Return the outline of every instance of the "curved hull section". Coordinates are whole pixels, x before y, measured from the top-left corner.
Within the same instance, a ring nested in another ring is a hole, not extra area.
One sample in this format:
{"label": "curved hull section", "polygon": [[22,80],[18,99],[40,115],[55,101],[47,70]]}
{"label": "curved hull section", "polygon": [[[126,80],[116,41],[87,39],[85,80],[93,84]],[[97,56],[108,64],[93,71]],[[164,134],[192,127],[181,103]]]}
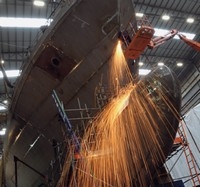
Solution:
{"label": "curved hull section", "polygon": [[[57,109],[51,96],[53,88],[56,90],[64,104],[65,108],[73,107],[79,98],[90,107],[94,106],[93,94],[96,86],[101,80],[102,73],[107,71],[107,62],[111,55],[117,40],[117,34],[121,27],[125,27],[134,15],[134,9],[132,0],[111,0],[107,1],[91,0],[83,0],[81,1],[74,1],[70,6],[63,6],[57,16],[52,23],[50,28],[46,30],[40,41],[37,45],[27,64],[24,68],[21,76],[16,86],[10,111],[10,125],[7,142],[5,144],[5,184],[9,187],[15,186],[16,180],[15,169],[13,160],[13,156],[15,156],[35,169],[45,176],[49,170],[55,170],[52,167],[52,161],[56,159],[55,154],[54,140],[62,144],[65,139],[58,115]],[[38,186],[47,182],[46,179],[26,166],[22,162],[17,162],[17,166],[18,186],[25,187]],[[51,183],[54,184],[57,182],[52,180]],[[76,122],[73,126],[77,126]]]}

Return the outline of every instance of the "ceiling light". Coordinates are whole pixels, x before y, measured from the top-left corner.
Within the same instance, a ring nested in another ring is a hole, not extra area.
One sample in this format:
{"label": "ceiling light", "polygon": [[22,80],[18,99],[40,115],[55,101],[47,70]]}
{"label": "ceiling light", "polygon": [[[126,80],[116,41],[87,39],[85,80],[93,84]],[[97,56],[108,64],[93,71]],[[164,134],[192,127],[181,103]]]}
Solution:
{"label": "ceiling light", "polygon": [[158,66],[163,66],[165,64],[162,62],[158,62]]}
{"label": "ceiling light", "polygon": [[[171,31],[169,30],[162,29],[154,28],[155,34],[154,32],[154,36],[163,36]],[[190,40],[194,39],[195,35],[196,34],[190,33],[180,32],[180,34],[184,35],[187,39],[192,39]],[[174,39],[181,39],[176,35],[175,34]]]}
{"label": "ceiling light", "polygon": [[44,1],[38,0],[36,0],[32,3],[36,6],[44,7],[43,6],[45,5]]}
{"label": "ceiling light", "polygon": [[[5,72],[8,78],[12,78],[16,77],[20,75],[20,71],[18,70],[9,70],[5,71]],[[0,72],[0,78],[3,78],[3,75],[1,71]]]}
{"label": "ceiling light", "polygon": [[143,17],[144,14],[142,13],[136,13],[136,16],[139,17]]}
{"label": "ceiling light", "polygon": [[3,103],[6,104],[8,103],[8,100],[4,100]]}
{"label": "ceiling light", "polygon": [[4,129],[0,130],[0,135],[5,135],[6,133],[6,128],[2,128]]}
{"label": "ceiling light", "polygon": [[140,65],[138,66],[141,66],[145,63],[142,62],[137,63]]}
{"label": "ceiling light", "polygon": [[185,21],[188,23],[193,23],[194,21],[194,19],[193,18],[189,18]]}
{"label": "ceiling light", "polygon": [[163,15],[162,18],[164,20],[169,20],[170,18],[171,17],[167,15]]}
{"label": "ceiling light", "polygon": [[179,67],[183,66],[183,63],[179,62],[180,63],[177,63],[178,68]]}
{"label": "ceiling light", "polygon": [[44,25],[49,26],[50,24],[53,20],[52,19],[38,18],[23,18],[7,17],[0,17],[0,26],[3,27],[13,27],[30,28],[39,28]]}
{"label": "ceiling light", "polygon": [[145,75],[149,74],[151,70],[145,69],[139,69],[139,75]]}

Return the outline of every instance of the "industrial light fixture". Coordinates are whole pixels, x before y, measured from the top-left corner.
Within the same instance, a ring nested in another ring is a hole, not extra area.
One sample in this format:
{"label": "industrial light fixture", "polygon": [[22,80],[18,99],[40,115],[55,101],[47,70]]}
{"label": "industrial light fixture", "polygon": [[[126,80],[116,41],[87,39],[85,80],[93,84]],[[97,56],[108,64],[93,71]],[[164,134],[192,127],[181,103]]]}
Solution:
{"label": "industrial light fixture", "polygon": [[158,66],[163,66],[165,64],[162,62],[158,62]]}
{"label": "industrial light fixture", "polygon": [[4,128],[0,130],[0,135],[5,135],[6,133],[6,128]]}
{"label": "industrial light fixture", "polygon": [[141,66],[145,63],[142,62],[137,63],[140,65],[138,66]]}
{"label": "industrial light fixture", "polygon": [[38,18],[23,18],[7,17],[0,17],[0,26],[3,27],[13,27],[30,28],[40,28],[42,26],[49,26],[52,21],[53,21],[52,19]]}
{"label": "industrial light fixture", "polygon": [[178,68],[179,67],[183,66],[183,63],[179,62],[177,64]]}
{"label": "industrial light fixture", "polygon": [[[169,30],[164,29],[154,28],[155,34],[154,32],[154,36],[163,36],[168,33],[169,33]],[[184,35],[187,39],[192,39],[190,40],[194,39],[195,35],[196,34],[190,33],[180,32],[180,34]],[[181,39],[176,35],[175,34],[174,39]]]}
{"label": "industrial light fixture", "polygon": [[146,75],[150,73],[151,71],[152,70],[144,69],[139,69],[139,75]]}
{"label": "industrial light fixture", "polygon": [[[20,71],[18,70],[9,70],[5,71],[5,72],[8,78],[12,78],[16,77],[20,75]],[[3,75],[1,71],[0,72],[0,78],[3,78]]]}
{"label": "industrial light fixture", "polygon": [[144,14],[142,13],[136,13],[136,16],[139,17],[143,17]]}
{"label": "industrial light fixture", "polygon": [[167,21],[168,19],[169,21],[170,17],[169,15],[164,15],[163,14],[162,19]]}
{"label": "industrial light fixture", "polygon": [[43,7],[45,4],[45,2],[41,0],[34,0],[33,4],[36,6]]}
{"label": "industrial light fixture", "polygon": [[194,21],[194,19],[192,18],[187,18],[186,22],[189,23],[193,23]]}
{"label": "industrial light fixture", "polygon": [[8,103],[8,100],[4,100],[3,103],[6,104]]}

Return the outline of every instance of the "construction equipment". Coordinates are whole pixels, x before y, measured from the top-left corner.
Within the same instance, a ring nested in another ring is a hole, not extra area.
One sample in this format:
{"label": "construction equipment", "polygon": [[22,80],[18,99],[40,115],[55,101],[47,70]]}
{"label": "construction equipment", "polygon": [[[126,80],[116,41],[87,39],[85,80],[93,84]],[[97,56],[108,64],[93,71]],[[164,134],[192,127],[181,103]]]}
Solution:
{"label": "construction equipment", "polygon": [[183,36],[185,35],[179,33],[178,35],[181,40],[185,42],[185,43],[193,48],[198,51],[200,51],[200,43],[197,42],[186,38],[186,36]]}
{"label": "construction equipment", "polygon": [[[120,37],[119,37],[124,43],[126,47],[125,51],[124,53],[126,58],[136,60],[146,48],[147,46],[149,49],[153,49],[163,44],[167,41],[171,39],[176,35],[178,35],[180,39],[193,48],[198,51],[200,51],[200,43],[197,42],[186,38],[185,36],[180,33],[175,29],[173,29],[166,34],[165,35],[153,38],[152,38],[155,31],[154,30],[151,26],[146,26],[142,25],[135,34],[133,37],[134,30],[133,29],[131,33],[130,30],[130,29],[125,30],[122,32],[120,32]],[[133,36],[132,38],[131,40],[131,36]]]}
{"label": "construction equipment", "polygon": [[[152,27],[146,26],[142,26],[137,32],[133,38],[130,43],[125,51],[125,56],[128,58],[133,59],[137,59],[149,44],[152,38],[154,33],[154,29]],[[125,42],[126,40],[126,43],[129,43],[127,40],[128,37],[124,34],[127,32],[122,32],[122,35]]]}
{"label": "construction equipment", "polygon": [[148,48],[152,49],[159,46],[160,45],[173,38],[178,32],[178,31],[174,29],[168,32],[168,33],[163,36],[160,36],[155,38],[149,41],[151,42],[148,44]]}

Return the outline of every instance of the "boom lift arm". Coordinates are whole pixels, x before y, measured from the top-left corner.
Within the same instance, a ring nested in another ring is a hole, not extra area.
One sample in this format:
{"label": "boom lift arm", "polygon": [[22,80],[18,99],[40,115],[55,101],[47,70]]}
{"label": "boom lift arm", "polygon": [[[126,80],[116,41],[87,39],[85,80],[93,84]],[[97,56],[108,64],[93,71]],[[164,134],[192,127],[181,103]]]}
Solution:
{"label": "boom lift arm", "polygon": [[178,31],[174,29],[168,32],[168,33],[163,36],[155,37],[157,38],[152,39],[148,45],[148,48],[152,49],[159,46],[160,45],[164,43],[168,40],[172,39],[178,32]]}
{"label": "boom lift arm", "polygon": [[180,34],[178,34],[179,38],[183,41],[188,45],[195,49],[195,50],[200,51],[200,43],[197,42],[186,38],[184,35]]}
{"label": "boom lift arm", "polygon": [[126,58],[133,59],[137,59],[145,49],[147,46],[149,49],[153,49],[157,47],[162,44],[171,39],[176,35],[178,35],[180,39],[193,48],[198,51],[200,51],[200,43],[197,42],[186,38],[183,34],[178,33],[178,31],[174,29],[173,29],[163,36],[156,37],[152,39],[154,33],[154,29],[152,27],[146,26],[142,26],[136,33],[134,37],[133,37],[131,41],[125,41],[127,37],[127,36],[122,38],[125,44],[128,44],[126,50],[125,49],[125,54]]}
{"label": "boom lift arm", "polygon": [[[163,36],[156,37],[152,39],[154,33],[154,29],[152,27],[148,26],[142,26],[136,33],[134,37],[132,38],[131,42],[127,41],[124,41],[125,44],[129,44],[126,49],[125,52],[125,56],[130,59],[137,59],[145,49],[147,47],[151,49],[155,48],[164,43],[168,40],[174,37],[178,32],[178,31],[174,29],[172,30],[168,33]],[[123,37],[123,41],[124,40],[128,37]],[[123,35],[123,32],[122,33]]]}

